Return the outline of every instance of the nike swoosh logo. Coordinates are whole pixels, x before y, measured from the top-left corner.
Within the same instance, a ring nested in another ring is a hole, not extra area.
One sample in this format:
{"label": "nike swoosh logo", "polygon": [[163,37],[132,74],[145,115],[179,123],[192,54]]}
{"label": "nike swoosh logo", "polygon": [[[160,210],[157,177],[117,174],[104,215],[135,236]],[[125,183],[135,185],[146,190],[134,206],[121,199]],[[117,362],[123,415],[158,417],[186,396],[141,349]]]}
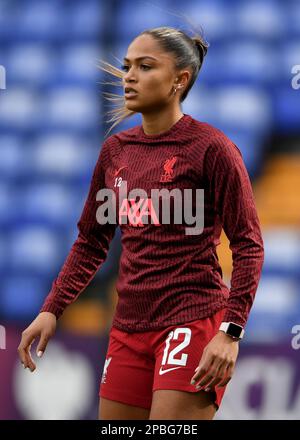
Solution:
{"label": "nike swoosh logo", "polygon": [[162,375],[166,373],[176,369],[181,368],[180,365],[179,367],[175,367],[164,370],[162,370],[162,366],[159,371],[159,375]]}
{"label": "nike swoosh logo", "polygon": [[114,176],[114,177],[118,175],[121,170],[128,167],[129,166],[123,166],[121,167],[117,170],[115,171]]}

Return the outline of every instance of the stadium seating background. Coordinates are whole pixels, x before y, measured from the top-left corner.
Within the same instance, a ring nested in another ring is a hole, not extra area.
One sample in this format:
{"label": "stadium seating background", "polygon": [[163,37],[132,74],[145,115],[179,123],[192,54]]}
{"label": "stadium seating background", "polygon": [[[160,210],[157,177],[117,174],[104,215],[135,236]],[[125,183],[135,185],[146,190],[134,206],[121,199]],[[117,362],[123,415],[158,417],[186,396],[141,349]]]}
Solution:
{"label": "stadium seating background", "polygon": [[[295,364],[295,351],[292,347],[292,328],[300,324],[300,158],[300,89],[292,88],[293,66],[300,65],[300,2],[296,0],[186,0],[183,8],[182,1],[76,0],[0,0],[0,64],[6,71],[6,88],[0,91],[0,322],[5,327],[13,342],[0,352],[2,370],[6,362],[17,365],[15,350],[21,332],[37,314],[77,235],[76,223],[82,210],[94,166],[108,125],[105,121],[105,112],[108,107],[100,92],[107,90],[99,83],[106,78],[96,67],[100,58],[116,64],[125,56],[128,44],[143,29],[165,25],[175,26],[190,32],[193,28],[177,14],[184,13],[198,26],[202,26],[210,46],[197,82],[183,104],[183,111],[222,129],[240,148],[253,185],[264,238],[266,254],[262,277],[246,330],[246,339],[241,345],[243,360],[251,353],[247,372],[253,364],[253,385],[278,362],[278,369],[264,377],[277,387],[277,373],[284,377],[290,390],[285,407],[277,407],[269,393],[270,405],[243,403],[245,409],[244,418],[295,418],[300,402],[298,390],[299,367]],[[77,301],[67,309],[59,323],[57,339],[63,344],[65,335],[81,340],[86,337],[86,344],[96,347],[99,340],[99,354],[91,362],[98,371],[93,393],[98,385],[105,354],[105,343],[117,297],[115,287],[120,251],[120,234],[117,230],[105,263]],[[45,413],[25,412],[17,397],[22,386],[12,377],[11,398],[14,404],[4,411],[0,401],[0,418],[46,417]],[[232,263],[227,238],[222,234],[222,243],[218,250],[225,278],[229,285]],[[95,406],[85,412],[63,414],[67,418],[94,418]],[[111,131],[115,132],[141,123],[138,115]],[[230,397],[219,417],[243,417],[230,412]],[[273,351],[271,357],[263,358],[264,349]],[[18,377],[20,382],[28,380],[22,372]],[[84,353],[84,344],[78,344],[77,351]]]}

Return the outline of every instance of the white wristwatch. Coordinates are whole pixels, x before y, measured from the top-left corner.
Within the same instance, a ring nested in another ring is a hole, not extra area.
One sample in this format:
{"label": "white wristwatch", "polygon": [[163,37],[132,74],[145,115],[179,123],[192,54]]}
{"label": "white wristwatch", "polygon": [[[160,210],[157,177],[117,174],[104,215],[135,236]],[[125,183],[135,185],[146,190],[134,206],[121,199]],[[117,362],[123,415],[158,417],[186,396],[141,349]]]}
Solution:
{"label": "white wristwatch", "polygon": [[222,322],[219,328],[219,330],[223,331],[224,332],[230,336],[236,339],[242,339],[244,335],[244,331],[243,327],[239,325],[232,322]]}

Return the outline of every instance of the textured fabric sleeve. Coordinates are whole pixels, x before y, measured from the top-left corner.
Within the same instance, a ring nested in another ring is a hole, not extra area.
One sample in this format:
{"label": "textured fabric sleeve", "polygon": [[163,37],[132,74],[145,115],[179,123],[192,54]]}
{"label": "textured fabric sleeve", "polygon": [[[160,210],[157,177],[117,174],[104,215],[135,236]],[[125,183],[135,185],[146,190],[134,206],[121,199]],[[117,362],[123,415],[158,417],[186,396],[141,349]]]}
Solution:
{"label": "textured fabric sleeve", "polygon": [[96,194],[100,189],[105,187],[105,171],[108,161],[108,154],[106,148],[109,148],[107,139],[102,146],[93,174],[87,198],[80,218],[77,224],[78,232],[78,236],[73,244],[69,253],[57,278],[53,281],[51,290],[45,300],[40,312],[46,311],[54,313],[58,319],[63,312],[67,305],[75,301],[82,291],[90,282],[106,258],[110,243],[116,230],[117,224],[101,224],[97,222],[96,216],[96,212],[101,203],[96,201]]}
{"label": "textured fabric sleeve", "polygon": [[261,273],[264,259],[264,246],[258,217],[256,209],[250,180],[240,151],[234,143],[224,136],[216,138],[208,149],[206,159],[206,168],[210,184],[210,194],[213,200],[215,214],[220,217],[224,230],[230,242],[230,248],[232,252],[233,268],[231,278],[230,292],[226,310],[223,321],[230,321],[245,326],[251,308],[253,303]]}

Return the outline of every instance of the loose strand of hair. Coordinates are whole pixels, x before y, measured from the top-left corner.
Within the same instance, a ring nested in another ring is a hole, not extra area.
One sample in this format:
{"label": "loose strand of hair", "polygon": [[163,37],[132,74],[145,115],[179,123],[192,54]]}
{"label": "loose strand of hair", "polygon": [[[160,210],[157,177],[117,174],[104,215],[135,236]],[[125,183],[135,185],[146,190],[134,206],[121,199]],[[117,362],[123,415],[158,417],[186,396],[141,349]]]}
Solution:
{"label": "loose strand of hair", "polygon": [[[106,116],[110,117],[104,122],[108,123],[115,122],[109,128],[106,132],[104,136],[106,138],[113,128],[124,120],[136,114],[136,112],[127,109],[125,105],[124,96],[111,92],[102,92],[103,97],[108,101],[114,105],[115,107],[105,113],[105,117]],[[122,87],[123,85],[122,79],[124,75],[122,70],[103,60],[99,60],[98,68],[107,73],[111,75],[120,79],[119,81],[101,81],[100,84],[105,85],[110,85],[118,87]]]}

